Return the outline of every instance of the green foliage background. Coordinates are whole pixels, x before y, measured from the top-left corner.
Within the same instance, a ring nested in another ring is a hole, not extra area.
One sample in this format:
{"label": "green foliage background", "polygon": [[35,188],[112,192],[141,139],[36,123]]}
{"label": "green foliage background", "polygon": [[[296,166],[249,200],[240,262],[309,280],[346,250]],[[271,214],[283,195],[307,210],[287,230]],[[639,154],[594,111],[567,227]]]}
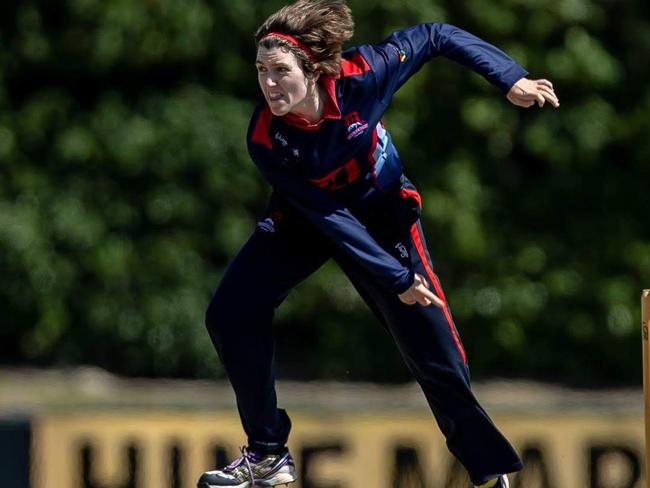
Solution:
{"label": "green foliage background", "polygon": [[[52,365],[94,364],[127,375],[203,377],[223,376],[203,323],[204,309],[225,267],[247,237],[263,209],[270,190],[246,155],[244,136],[257,93],[252,32],[281,2],[177,0],[25,0],[0,6],[0,363]],[[650,172],[650,18],[643,1],[598,2],[594,0],[509,0],[430,1],[350,0],[358,27],[352,44],[381,41],[393,30],[424,21],[444,21],[460,26],[507,50],[536,77],[551,78],[562,102],[561,109],[517,109],[480,77],[442,58],[431,62],[399,92],[386,118],[410,176],[423,194],[425,228],[430,248],[467,348],[474,376],[525,377],[583,385],[630,384],[640,381],[639,291],[650,284],[650,221],[648,211]],[[291,294],[277,314],[278,371],[280,377],[400,381],[410,378],[393,344],[334,265],[328,264]]]}

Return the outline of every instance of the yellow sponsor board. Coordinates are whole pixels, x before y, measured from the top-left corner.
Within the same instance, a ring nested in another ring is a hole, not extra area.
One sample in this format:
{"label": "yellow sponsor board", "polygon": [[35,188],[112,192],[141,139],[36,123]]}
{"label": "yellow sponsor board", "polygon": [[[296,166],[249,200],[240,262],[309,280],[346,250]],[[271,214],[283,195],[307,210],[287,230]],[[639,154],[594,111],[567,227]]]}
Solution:
{"label": "yellow sponsor board", "polygon": [[[104,412],[72,411],[44,414],[35,418],[33,426],[32,486],[39,488],[192,488],[203,471],[214,468],[216,463],[235,457],[245,440],[236,412],[207,412],[123,411]],[[425,413],[383,412],[363,415],[354,413],[303,413],[292,411],[293,428],[289,446],[297,463],[300,480],[294,488],[448,488],[469,486],[465,475],[450,455],[432,417]],[[639,488],[644,486],[643,459],[644,433],[642,416],[635,413],[572,412],[567,414],[495,415],[495,422],[521,453],[526,463],[525,471],[512,478],[514,488]]]}

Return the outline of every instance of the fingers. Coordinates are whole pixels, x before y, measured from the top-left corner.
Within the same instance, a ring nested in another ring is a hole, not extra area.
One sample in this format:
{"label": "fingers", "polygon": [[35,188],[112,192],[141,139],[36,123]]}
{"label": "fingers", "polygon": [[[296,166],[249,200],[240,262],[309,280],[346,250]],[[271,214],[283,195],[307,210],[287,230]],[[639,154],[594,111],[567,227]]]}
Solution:
{"label": "fingers", "polygon": [[548,100],[554,108],[559,107],[559,100],[550,81],[545,79],[533,80],[524,78],[515,83],[507,95],[507,99],[515,105],[526,108],[530,107],[536,103],[539,107],[543,107]]}
{"label": "fingers", "polygon": [[424,288],[421,291],[424,296],[424,304],[421,300],[421,304],[426,306],[432,304],[440,308],[444,308],[444,302],[432,292],[428,289]]}
{"label": "fingers", "polygon": [[559,107],[559,100],[558,98],[552,89],[550,89],[545,85],[540,85],[539,88],[539,92],[543,95],[545,99],[551,103],[555,108]]}
{"label": "fingers", "polygon": [[413,305],[417,303],[423,306],[428,306],[432,304],[440,308],[444,308],[445,304],[441,299],[430,290],[430,286],[427,280],[419,274],[415,273],[413,285],[405,292],[398,295],[400,301],[408,305]]}
{"label": "fingers", "polygon": [[540,79],[536,80],[532,80],[534,81],[539,85],[544,86],[553,90],[553,86],[551,82],[549,80],[543,79]]}
{"label": "fingers", "polygon": [[407,305],[413,305],[418,302],[414,299],[409,296],[405,296],[405,294],[400,294],[398,296],[400,300],[401,301]]}
{"label": "fingers", "polygon": [[422,283],[416,286],[414,290],[416,293],[416,297],[417,302],[421,305],[426,306],[433,304],[440,308],[444,308],[444,302],[431,291],[429,289],[429,285],[427,281],[423,279]]}
{"label": "fingers", "polygon": [[548,80],[544,79],[536,80],[535,81],[537,85],[537,88],[544,96],[555,108],[559,107],[559,99],[555,93],[552,83]]}

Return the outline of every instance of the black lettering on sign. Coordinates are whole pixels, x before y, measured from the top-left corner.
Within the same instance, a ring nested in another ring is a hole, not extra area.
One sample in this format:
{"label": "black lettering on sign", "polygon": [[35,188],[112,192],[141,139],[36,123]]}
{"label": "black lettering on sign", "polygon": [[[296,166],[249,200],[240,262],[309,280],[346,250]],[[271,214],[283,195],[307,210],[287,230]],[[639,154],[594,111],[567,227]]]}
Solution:
{"label": "black lettering on sign", "polygon": [[183,452],[181,448],[178,444],[173,444],[170,449],[170,470],[169,474],[170,484],[171,488],[183,488],[182,477],[183,456]]}
{"label": "black lettering on sign", "polygon": [[0,422],[0,470],[1,486],[21,488],[28,488],[30,485],[31,455],[32,433],[31,424],[29,418],[2,418]]}
{"label": "black lettering on sign", "polygon": [[641,465],[638,454],[633,450],[627,446],[617,445],[605,445],[601,446],[593,446],[589,448],[589,466],[590,488],[634,488],[641,477]]}
{"label": "black lettering on sign", "polygon": [[301,449],[300,478],[302,481],[302,488],[343,488],[340,484],[333,482],[329,482],[323,483],[322,480],[315,480],[313,477],[313,466],[318,463],[318,457],[325,454],[330,455],[334,454],[339,455],[344,452],[342,445],[337,443],[310,447],[304,447]]}
{"label": "black lettering on sign", "polygon": [[93,472],[93,447],[89,442],[82,446],[80,454],[81,461],[82,483],[82,488],[137,488],[138,460],[138,448],[133,444],[128,445],[125,453],[126,463],[124,463],[126,470],[124,477],[124,481],[117,486],[113,486],[109,487],[95,479]]}
{"label": "black lettering on sign", "polygon": [[530,445],[524,447],[521,451],[521,457],[524,465],[524,469],[512,477],[512,488],[527,488],[531,487],[542,488],[551,488],[557,486],[550,483],[547,465],[542,449],[535,445]]}
{"label": "black lettering on sign", "polygon": [[427,488],[424,472],[420,462],[417,450],[411,447],[406,447],[400,446],[395,449],[395,458],[392,487],[397,488]]}
{"label": "black lettering on sign", "polygon": [[215,444],[212,448],[212,459],[214,459],[214,465],[213,469],[218,469],[224,467],[229,464],[228,453],[227,455],[227,450],[224,446]]}

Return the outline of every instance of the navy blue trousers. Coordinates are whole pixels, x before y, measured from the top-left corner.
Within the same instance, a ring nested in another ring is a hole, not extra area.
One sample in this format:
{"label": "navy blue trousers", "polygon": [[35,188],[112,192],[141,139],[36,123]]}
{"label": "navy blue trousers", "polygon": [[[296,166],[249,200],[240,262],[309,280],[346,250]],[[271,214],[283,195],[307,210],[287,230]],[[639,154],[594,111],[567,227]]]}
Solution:
{"label": "navy blue trousers", "polygon": [[[465,352],[448,307],[404,305],[396,295],[385,290],[372,281],[362,267],[338,249],[287,204],[277,204],[278,198],[272,196],[272,203],[266,216],[228,267],[209,305],[206,316],[207,327],[236,395],[238,409],[250,447],[264,451],[271,451],[284,447],[292,425],[286,411],[278,408],[274,383],[272,323],[274,312],[293,287],[314,272],[330,258],[334,259],[393,338],[406,364],[421,387],[450,450],[466,468],[474,484],[481,484],[502,474],[521,470],[522,464],[520,458],[477,401],[470,388],[469,373]],[[370,218],[364,223],[377,242],[399,260],[426,278],[437,295],[445,300],[442,288],[433,270],[419,220],[411,222],[398,212],[391,223],[391,215],[381,212],[375,222]]]}

